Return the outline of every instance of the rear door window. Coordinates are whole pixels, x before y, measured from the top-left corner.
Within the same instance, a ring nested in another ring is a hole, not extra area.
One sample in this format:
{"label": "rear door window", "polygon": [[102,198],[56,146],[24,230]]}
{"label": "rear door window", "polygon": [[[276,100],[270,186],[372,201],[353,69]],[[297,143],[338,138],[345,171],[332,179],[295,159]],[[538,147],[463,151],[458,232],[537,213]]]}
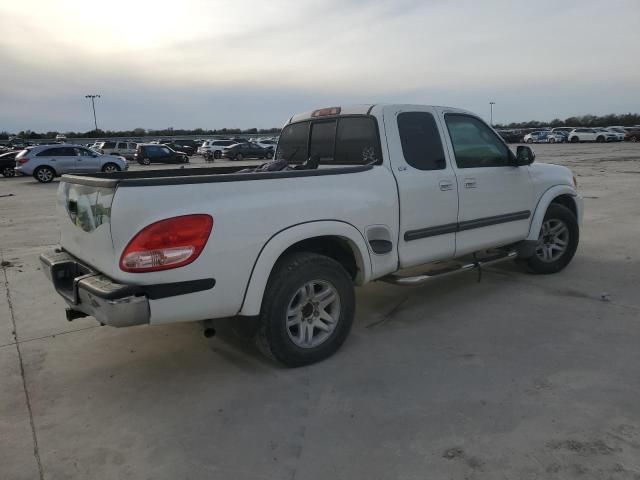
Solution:
{"label": "rear door window", "polygon": [[398,115],[398,127],[404,158],[409,165],[420,170],[438,170],[446,168],[446,164],[444,152],[440,135],[433,115],[427,112],[403,112]]}

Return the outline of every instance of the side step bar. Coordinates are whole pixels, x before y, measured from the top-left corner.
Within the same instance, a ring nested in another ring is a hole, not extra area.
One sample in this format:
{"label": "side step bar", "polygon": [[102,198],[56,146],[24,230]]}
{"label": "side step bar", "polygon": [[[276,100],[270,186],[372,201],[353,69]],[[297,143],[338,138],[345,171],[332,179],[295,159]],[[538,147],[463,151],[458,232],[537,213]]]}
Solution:
{"label": "side step bar", "polygon": [[516,251],[507,251],[477,259],[469,263],[461,263],[457,265],[449,265],[439,269],[435,269],[418,275],[410,276],[403,276],[395,274],[391,274],[381,278],[380,281],[402,286],[413,286],[422,284],[435,279],[447,276],[493,265],[509,260],[515,259],[518,255]]}

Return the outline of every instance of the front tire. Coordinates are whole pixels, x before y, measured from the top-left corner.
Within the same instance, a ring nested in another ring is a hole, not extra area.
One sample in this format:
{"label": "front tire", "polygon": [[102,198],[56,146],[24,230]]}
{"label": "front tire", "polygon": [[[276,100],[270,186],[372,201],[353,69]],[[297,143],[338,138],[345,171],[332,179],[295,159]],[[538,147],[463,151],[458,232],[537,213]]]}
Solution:
{"label": "front tire", "polygon": [[553,203],[547,208],[536,247],[535,254],[527,260],[528,270],[538,274],[547,274],[556,273],[564,269],[572,259],[576,252],[579,241],[579,228],[577,220],[573,212],[563,205]]}
{"label": "front tire", "polygon": [[120,167],[114,163],[106,163],[102,168],[102,172],[109,173],[120,171]]}
{"label": "front tire", "polygon": [[526,143],[528,144],[532,144],[533,142],[534,141],[530,138],[528,139],[527,139]]}
{"label": "front tire", "polygon": [[271,159],[273,158],[273,152],[269,151],[266,154],[266,158],[270,160]]}
{"label": "front tire", "polygon": [[234,159],[234,160],[238,161],[242,161],[243,159],[243,155],[241,153],[237,153]]}
{"label": "front tire", "polygon": [[256,340],[258,346],[263,353],[288,367],[296,367],[311,364],[327,358],[338,350],[348,335],[352,325],[355,312],[355,297],[352,279],[343,266],[331,258],[313,253],[302,252],[288,255],[277,262],[264,294]]}
{"label": "front tire", "polygon": [[215,152],[214,150],[213,157],[215,159],[220,159],[221,157],[221,152],[220,150],[216,150]]}
{"label": "front tire", "polygon": [[51,167],[45,166],[40,166],[35,170],[33,175],[35,179],[41,183],[50,183],[54,179],[55,175],[55,171]]}
{"label": "front tire", "polygon": [[150,165],[151,163],[150,159],[148,158],[144,158],[141,162],[142,165]]}
{"label": "front tire", "polygon": [[579,142],[579,138],[576,136],[575,136],[571,138],[570,142],[573,143],[577,143]]}
{"label": "front tire", "polygon": [[605,141],[605,137],[601,136],[598,136],[596,140],[597,143],[604,143]]}

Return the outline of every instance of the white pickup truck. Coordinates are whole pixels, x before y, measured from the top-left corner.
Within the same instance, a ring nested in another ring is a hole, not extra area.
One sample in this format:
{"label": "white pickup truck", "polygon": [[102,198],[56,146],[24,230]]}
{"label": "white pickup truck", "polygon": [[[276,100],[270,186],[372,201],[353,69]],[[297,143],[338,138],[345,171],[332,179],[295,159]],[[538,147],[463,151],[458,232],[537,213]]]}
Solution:
{"label": "white pickup truck", "polygon": [[338,349],[349,333],[355,313],[354,288],[376,280],[407,286],[517,257],[533,273],[557,273],[569,263],[577,249],[583,204],[572,173],[565,167],[535,162],[530,147],[519,146],[515,155],[496,132],[474,114],[454,108],[410,105],[360,105],[320,109],[291,117],[282,130],[274,161],[256,170],[233,167],[64,175],[57,196],[61,228],[61,248],[40,256],[46,273],[68,304],[67,317],[93,316],[101,323],[118,327],[243,316],[255,319],[257,344],[263,351],[287,366],[306,365],[327,357]]}

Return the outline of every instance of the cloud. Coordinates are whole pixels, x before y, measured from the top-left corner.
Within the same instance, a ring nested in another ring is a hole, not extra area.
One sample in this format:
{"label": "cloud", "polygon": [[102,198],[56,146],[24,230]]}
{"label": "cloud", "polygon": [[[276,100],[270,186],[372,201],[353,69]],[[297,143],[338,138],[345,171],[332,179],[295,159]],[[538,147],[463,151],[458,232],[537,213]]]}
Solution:
{"label": "cloud", "polygon": [[52,128],[82,129],[86,119],[84,93],[103,93],[99,108],[111,128],[177,126],[274,126],[302,107],[310,109],[334,100],[346,103],[403,99],[410,102],[485,106],[490,98],[498,102],[506,121],[571,115],[578,112],[640,111],[640,99],[633,89],[640,79],[640,70],[631,59],[637,57],[640,39],[635,23],[640,16],[640,4],[633,0],[558,2],[546,0],[536,2],[496,0],[488,2],[464,0],[458,2],[405,0],[341,1],[224,1],[186,0],[180,4],[137,0],[112,0],[106,9],[102,3],[77,0],[24,0],[0,6],[0,60],[4,70],[0,101],[0,129],[36,128],[37,123]]}

